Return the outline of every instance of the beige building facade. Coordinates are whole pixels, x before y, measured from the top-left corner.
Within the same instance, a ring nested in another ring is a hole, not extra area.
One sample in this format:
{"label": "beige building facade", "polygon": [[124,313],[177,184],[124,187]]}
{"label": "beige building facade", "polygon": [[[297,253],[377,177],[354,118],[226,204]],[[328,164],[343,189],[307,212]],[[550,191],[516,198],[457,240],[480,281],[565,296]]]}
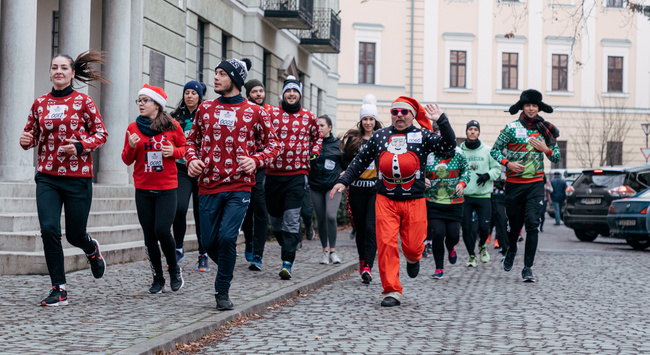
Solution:
{"label": "beige building facade", "polygon": [[614,164],[634,165],[646,162],[640,148],[647,145],[642,123],[650,123],[650,20],[623,7],[624,1],[608,0],[522,0],[518,1],[492,0],[357,0],[341,3],[342,25],[337,132],[342,133],[357,123],[362,99],[369,92],[378,98],[381,122],[390,124],[389,105],[400,95],[412,96],[424,103],[438,103],[448,115],[459,138],[465,138],[465,124],[474,118],[481,123],[481,139],[491,146],[504,125],[517,118],[504,111],[518,100],[521,91],[532,88],[542,92],[545,102],[556,108],[554,113],[541,115],[561,129],[559,142],[563,155],[562,162],[552,167],[577,168]]}
{"label": "beige building facade", "polygon": [[50,91],[49,64],[53,54],[65,53],[75,57],[85,50],[104,50],[107,62],[102,68],[112,85],[97,85],[78,89],[89,94],[98,105],[110,137],[95,158],[95,179],[99,184],[124,185],[131,183],[131,175],[120,159],[126,128],[139,114],[134,99],[144,83],[163,87],[168,95],[167,110],[173,109],[181,99],[183,86],[188,80],[199,80],[208,85],[206,99],[214,99],[213,84],[214,69],[223,58],[250,58],[253,64],[247,79],[261,79],[266,85],[268,103],[277,106],[284,79],[289,75],[297,76],[303,83],[302,106],[320,115],[336,116],[340,26],[338,0],[19,0],[0,0],[0,21],[2,37],[0,79],[3,83],[0,103],[3,113],[0,119],[4,128],[0,133],[0,181],[32,181],[35,172],[33,151],[23,151],[17,144],[34,98]]}

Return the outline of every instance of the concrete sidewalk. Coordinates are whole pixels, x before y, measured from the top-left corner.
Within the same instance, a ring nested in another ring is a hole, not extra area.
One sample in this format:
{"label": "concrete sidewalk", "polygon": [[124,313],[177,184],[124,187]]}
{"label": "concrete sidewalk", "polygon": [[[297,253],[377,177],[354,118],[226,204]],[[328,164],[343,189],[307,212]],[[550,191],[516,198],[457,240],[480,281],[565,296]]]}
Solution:
{"label": "concrete sidewalk", "polygon": [[71,354],[106,353],[131,354],[155,354],[156,350],[168,350],[174,348],[174,343],[195,340],[238,317],[260,312],[277,302],[290,298],[297,294],[324,284],[358,268],[358,258],[354,241],[349,239],[349,230],[339,232],[337,251],[343,261],[340,265],[322,265],[318,263],[322,251],[320,240],[303,241],[303,248],[297,252],[292,281],[282,281],[277,275],[280,269],[280,248],[277,243],[267,243],[261,272],[250,271],[243,254],[243,245],[238,245],[239,253],[230,295],[236,309],[223,312],[217,311],[214,296],[214,279],[216,275],[216,265],[210,261],[211,272],[203,273],[196,270],[197,252],[186,253],[186,260],[183,264],[185,285],[179,292],[171,292],[168,276],[164,294],[152,295],[147,291],[152,280],[148,261],[144,260],[125,264],[109,265],[103,278],[95,281],[89,269],[67,273],[68,306],[56,307],[42,307],[38,304],[49,292],[50,285],[49,276],[27,275],[0,277],[0,313],[2,320],[0,327],[0,342],[4,344],[3,353],[37,354],[57,352]]}

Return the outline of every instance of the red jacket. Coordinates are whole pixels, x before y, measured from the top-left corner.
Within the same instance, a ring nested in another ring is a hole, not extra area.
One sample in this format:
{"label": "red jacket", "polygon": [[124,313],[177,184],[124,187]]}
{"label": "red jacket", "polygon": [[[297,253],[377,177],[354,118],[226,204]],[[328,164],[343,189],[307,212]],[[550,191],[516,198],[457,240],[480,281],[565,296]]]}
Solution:
{"label": "red jacket", "polygon": [[313,154],[317,155],[320,153],[322,144],[322,134],[319,128],[318,119],[315,114],[303,108],[299,111],[295,113],[287,113],[280,107],[274,107],[271,113],[272,124],[284,146],[277,158],[269,166],[265,172],[270,175],[287,175],[308,174],[309,168],[309,156]]}
{"label": "red jacket", "polygon": [[[125,136],[125,141],[122,155],[122,159],[125,164],[130,165],[135,162],[133,174],[135,188],[139,189],[154,190],[168,190],[178,188],[177,175],[177,169],[175,160],[184,157],[186,140],[183,131],[178,123],[174,120],[174,130],[164,132],[152,137],[143,134],[138,127],[136,122],[132,122],[127,128],[127,132],[136,134],[141,138],[134,149],[130,147],[128,137],[128,133]],[[174,151],[171,157],[162,157],[162,145],[168,142],[174,146]]]}
{"label": "red jacket", "polygon": [[[32,105],[24,132],[33,131],[34,140],[27,146],[21,146],[25,150],[37,146],[38,160],[37,172],[46,174],[73,177],[93,177],[93,167],[91,153],[103,145],[106,141],[108,134],[105,130],[101,116],[93,101],[89,96],[73,90],[70,95],[63,97],[55,97],[48,93],[37,98]],[[76,139],[84,146],[81,155],[70,155],[63,152],[61,146],[69,144],[65,139]]]}
{"label": "red jacket", "polygon": [[[237,156],[251,157],[255,160],[257,168],[266,167],[279,153],[281,146],[264,108],[247,100],[234,104],[225,104],[216,99],[209,101],[204,101],[199,107],[193,124],[187,139],[186,165],[200,157],[204,163],[205,167],[199,178],[199,195],[214,194],[227,191],[251,191],[251,187],[255,184],[255,172],[247,174],[240,169],[237,162]],[[256,152],[256,147],[264,147],[262,151]]]}

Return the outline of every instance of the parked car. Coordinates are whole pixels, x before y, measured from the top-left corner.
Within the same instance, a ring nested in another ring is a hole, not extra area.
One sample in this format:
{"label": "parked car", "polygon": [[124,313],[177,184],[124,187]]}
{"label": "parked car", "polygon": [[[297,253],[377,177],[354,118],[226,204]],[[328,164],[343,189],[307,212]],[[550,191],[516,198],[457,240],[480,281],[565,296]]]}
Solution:
{"label": "parked car", "polygon": [[[546,176],[549,182],[554,176],[555,172],[560,172],[565,180],[567,184],[567,186],[571,186],[575,180],[579,177],[583,170],[581,169],[551,169],[550,173],[547,173]],[[555,218],[555,214],[553,206],[552,201],[548,201],[546,211],[551,218]],[[561,219],[563,219],[565,208],[566,210],[566,204],[561,211]]]}
{"label": "parked car", "polygon": [[608,210],[607,221],[610,231],[612,237],[625,239],[628,244],[635,250],[642,250],[650,247],[650,214],[647,213],[650,206],[650,189],[647,189],[629,198],[620,199],[612,202]]}
{"label": "parked car", "polygon": [[567,201],[564,216],[564,222],[566,226],[572,228],[577,238],[582,241],[594,241],[599,235],[610,236],[610,230],[606,218],[611,202],[618,199],[632,196],[650,186],[650,165],[643,166],[627,167],[618,166],[582,170],[583,172],[572,185],[567,188]]}

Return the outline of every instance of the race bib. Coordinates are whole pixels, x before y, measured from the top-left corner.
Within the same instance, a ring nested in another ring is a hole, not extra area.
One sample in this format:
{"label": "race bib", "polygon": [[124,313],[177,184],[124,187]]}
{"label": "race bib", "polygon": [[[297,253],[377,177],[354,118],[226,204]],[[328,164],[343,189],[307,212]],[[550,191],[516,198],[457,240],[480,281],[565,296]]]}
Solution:
{"label": "race bib", "polygon": [[325,169],[329,170],[333,170],[334,169],[336,165],[335,162],[329,159],[325,159],[325,163],[324,165]]}
{"label": "race bib", "polygon": [[526,128],[516,128],[516,137],[514,138],[527,138],[527,132]]}
{"label": "race bib", "polygon": [[435,162],[435,155],[433,154],[429,154],[427,157],[427,163],[425,164],[429,165],[433,165]]}
{"label": "race bib", "polygon": [[52,119],[61,119],[65,118],[65,114],[67,107],[66,105],[51,105],[53,106],[49,106],[49,118]]}
{"label": "race bib", "polygon": [[222,110],[219,114],[219,119],[218,123],[221,125],[228,126],[234,126],[236,121],[236,115],[234,111],[230,111]]}
{"label": "race bib", "polygon": [[421,144],[422,142],[422,133],[420,132],[412,132],[407,134],[407,143],[412,144]]}
{"label": "race bib", "polygon": [[161,151],[155,151],[151,152],[147,152],[147,165],[153,167],[158,167],[163,165],[162,158],[163,160],[163,156]]}

